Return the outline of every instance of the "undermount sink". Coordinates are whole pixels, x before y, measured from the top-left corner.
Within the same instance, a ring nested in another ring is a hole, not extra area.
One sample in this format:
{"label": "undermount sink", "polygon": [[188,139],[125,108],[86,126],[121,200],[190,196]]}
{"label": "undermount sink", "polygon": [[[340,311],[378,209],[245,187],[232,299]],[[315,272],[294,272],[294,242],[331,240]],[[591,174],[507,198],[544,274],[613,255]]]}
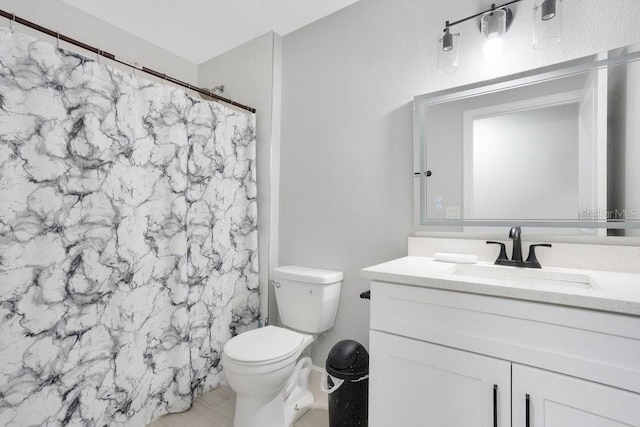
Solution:
{"label": "undermount sink", "polygon": [[523,287],[546,286],[557,286],[587,289],[598,289],[597,285],[593,279],[587,274],[583,274],[571,272],[546,269],[537,269],[509,267],[485,264],[457,264],[451,272],[452,275],[493,279],[495,280],[512,282],[516,286]]}

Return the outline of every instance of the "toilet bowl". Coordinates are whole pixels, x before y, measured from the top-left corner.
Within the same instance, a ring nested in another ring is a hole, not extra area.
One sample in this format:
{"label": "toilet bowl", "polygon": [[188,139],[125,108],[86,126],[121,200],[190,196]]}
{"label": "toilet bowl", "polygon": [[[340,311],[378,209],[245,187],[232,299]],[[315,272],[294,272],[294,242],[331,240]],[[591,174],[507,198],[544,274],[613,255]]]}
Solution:
{"label": "toilet bowl", "polygon": [[291,418],[291,414],[286,414],[284,409],[286,400],[283,391],[291,379],[298,357],[313,340],[313,336],[273,326],[267,326],[263,328],[252,330],[238,336],[238,340],[229,341],[223,353],[222,364],[229,385],[237,394],[234,426],[250,427],[254,426],[275,427],[282,427],[286,425],[285,420]]}
{"label": "toilet bowl", "polygon": [[308,391],[307,384],[312,360],[308,358],[298,359],[305,349],[315,340],[316,334],[332,327],[335,321],[343,273],[332,271],[293,266],[283,266],[273,270],[272,275],[279,310],[284,327],[269,326],[244,332],[228,341],[223,350],[222,365],[229,386],[237,393],[234,427],[288,427],[313,405],[313,395]]}

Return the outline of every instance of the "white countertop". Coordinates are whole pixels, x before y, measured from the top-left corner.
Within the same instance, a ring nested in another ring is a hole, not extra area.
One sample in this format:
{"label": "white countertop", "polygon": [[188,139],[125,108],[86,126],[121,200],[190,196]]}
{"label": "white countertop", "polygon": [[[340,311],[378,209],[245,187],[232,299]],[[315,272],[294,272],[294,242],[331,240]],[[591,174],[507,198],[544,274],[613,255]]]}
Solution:
{"label": "white countertop", "polygon": [[[551,268],[545,268],[541,270],[531,269],[521,274],[536,274],[541,271],[562,275],[585,275],[591,277],[593,289],[547,284],[537,279],[528,283],[517,278],[499,278],[474,276],[457,272],[458,264],[441,262],[429,257],[409,256],[360,270],[362,276],[372,280],[454,291],[549,303],[640,316],[640,274],[610,272],[606,271]],[[477,263],[478,267],[486,266],[492,269],[492,263]],[[499,267],[497,268],[516,269],[515,267]],[[462,263],[460,268],[467,268]]]}

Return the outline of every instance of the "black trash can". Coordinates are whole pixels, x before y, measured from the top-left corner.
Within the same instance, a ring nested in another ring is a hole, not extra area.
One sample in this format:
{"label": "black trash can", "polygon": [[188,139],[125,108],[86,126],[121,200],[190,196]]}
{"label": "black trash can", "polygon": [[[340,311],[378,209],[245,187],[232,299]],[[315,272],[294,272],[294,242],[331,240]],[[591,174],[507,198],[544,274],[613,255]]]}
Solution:
{"label": "black trash can", "polygon": [[368,426],[368,400],[369,368],[369,355],[365,348],[356,341],[348,340],[343,340],[334,345],[329,354],[326,363],[328,392],[329,422],[330,427],[345,427]]}

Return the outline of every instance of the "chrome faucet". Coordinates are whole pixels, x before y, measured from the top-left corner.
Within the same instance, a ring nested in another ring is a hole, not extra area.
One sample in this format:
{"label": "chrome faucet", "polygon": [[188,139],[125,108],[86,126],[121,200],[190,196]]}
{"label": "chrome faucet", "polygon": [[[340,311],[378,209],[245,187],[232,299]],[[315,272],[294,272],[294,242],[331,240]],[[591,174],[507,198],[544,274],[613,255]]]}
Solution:
{"label": "chrome faucet", "polygon": [[487,241],[486,244],[495,244],[500,245],[500,252],[494,264],[498,265],[531,268],[542,268],[535,254],[535,248],[540,246],[545,247],[552,247],[552,245],[547,243],[535,244],[530,245],[529,254],[527,260],[523,261],[522,255],[521,238],[521,227],[511,227],[509,234],[509,238],[513,240],[512,249],[512,258],[510,261],[506,253],[506,247],[505,243],[493,241]]}

